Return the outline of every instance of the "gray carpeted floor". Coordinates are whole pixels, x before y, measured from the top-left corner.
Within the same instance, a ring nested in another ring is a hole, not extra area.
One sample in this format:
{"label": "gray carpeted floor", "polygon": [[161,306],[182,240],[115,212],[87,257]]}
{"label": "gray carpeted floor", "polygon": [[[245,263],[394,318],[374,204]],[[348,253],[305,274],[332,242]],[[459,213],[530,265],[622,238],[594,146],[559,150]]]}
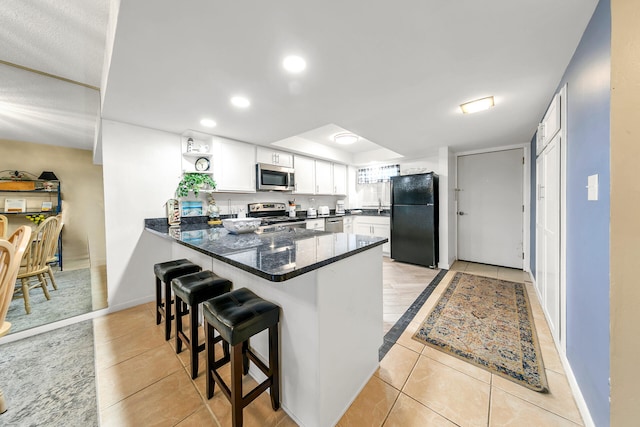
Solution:
{"label": "gray carpeted floor", "polygon": [[90,269],[57,271],[53,272],[59,290],[53,290],[49,283],[49,288],[51,299],[47,301],[41,288],[37,288],[30,291],[31,309],[31,314],[27,315],[24,308],[24,300],[20,298],[12,301],[7,314],[7,319],[12,325],[10,332],[13,333],[72,317],[92,311],[91,280]]}
{"label": "gray carpeted floor", "polygon": [[0,346],[0,386],[4,393],[8,409],[4,414],[0,414],[0,426],[98,426],[98,420],[94,360],[94,346],[92,321],[85,321],[49,332],[37,335]]}

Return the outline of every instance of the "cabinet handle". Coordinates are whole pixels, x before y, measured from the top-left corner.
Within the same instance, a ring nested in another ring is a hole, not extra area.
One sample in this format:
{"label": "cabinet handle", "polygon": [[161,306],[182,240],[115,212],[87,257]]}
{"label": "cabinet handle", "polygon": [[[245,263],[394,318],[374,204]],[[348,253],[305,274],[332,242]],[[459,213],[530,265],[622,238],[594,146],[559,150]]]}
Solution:
{"label": "cabinet handle", "polygon": [[316,185],[316,193],[319,193],[319,185]]}

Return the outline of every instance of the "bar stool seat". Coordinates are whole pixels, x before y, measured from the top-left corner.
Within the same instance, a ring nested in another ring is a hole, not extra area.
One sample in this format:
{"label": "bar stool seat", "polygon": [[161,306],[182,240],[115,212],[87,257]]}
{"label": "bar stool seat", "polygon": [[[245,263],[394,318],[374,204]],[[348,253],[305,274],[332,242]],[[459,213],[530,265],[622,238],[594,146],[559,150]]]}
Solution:
{"label": "bar stool seat", "polygon": [[[154,273],[156,277],[156,324],[159,325],[164,317],[165,321],[165,340],[169,341],[171,333],[171,320],[173,320],[171,306],[172,302],[171,293],[171,281],[175,278],[184,275],[200,271],[201,267],[186,259],[181,259],[154,264]],[[165,303],[162,302],[162,283],[164,283],[164,287]]]}
{"label": "bar stool seat", "polygon": [[[181,276],[176,278],[171,281],[171,286],[176,297],[176,353],[181,353],[183,342],[187,347],[191,354],[191,371],[192,379],[197,378],[198,366],[198,352],[205,350],[205,345],[198,346],[198,330],[199,304],[207,300],[221,295],[230,291],[233,283],[227,279],[218,276],[213,272],[206,270]],[[190,314],[190,335],[188,338],[183,330],[182,319],[185,314]],[[228,353],[227,346],[225,348]]]}
{"label": "bar stool seat", "polygon": [[[240,288],[209,300],[203,304],[205,323],[205,341],[207,349],[207,374],[206,378],[207,398],[213,397],[216,382],[232,404],[232,423],[234,427],[242,426],[242,410],[269,387],[272,407],[275,411],[280,407],[279,388],[278,326],[280,311],[279,306],[261,298],[246,288]],[[249,348],[249,339],[265,329],[269,329],[269,364],[268,368]],[[248,372],[248,363],[243,358],[249,358],[268,378],[244,396],[242,392],[242,375]],[[231,346],[231,355],[225,354],[223,358],[216,362],[214,352],[214,331],[219,333],[223,341]],[[226,385],[217,370],[229,362],[231,363],[231,388]]]}

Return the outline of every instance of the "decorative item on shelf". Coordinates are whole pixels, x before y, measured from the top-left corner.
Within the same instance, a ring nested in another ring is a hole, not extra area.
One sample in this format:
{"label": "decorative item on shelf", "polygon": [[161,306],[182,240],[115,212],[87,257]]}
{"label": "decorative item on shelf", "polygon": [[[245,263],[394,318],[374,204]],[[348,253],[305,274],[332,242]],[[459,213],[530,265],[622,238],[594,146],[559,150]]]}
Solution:
{"label": "decorative item on shelf", "polygon": [[43,214],[35,214],[31,215],[25,215],[26,218],[35,223],[36,226],[40,224],[42,222],[47,218],[47,216]]}
{"label": "decorative item on shelf", "polygon": [[218,225],[222,223],[220,219],[219,209],[216,204],[213,194],[210,193],[207,198],[208,204],[207,210],[209,218],[208,223],[210,225]]}
{"label": "decorative item on shelf", "polygon": [[194,194],[197,197],[204,186],[208,186],[213,191],[216,187],[216,183],[210,175],[201,173],[184,173],[182,179],[179,183],[175,193],[177,197],[186,197],[191,190]]}
{"label": "decorative item on shelf", "polygon": [[170,199],[165,203],[166,209],[166,214],[169,226],[178,226],[181,221],[180,211],[180,207],[179,203],[177,199]]}
{"label": "decorative item on shelf", "polygon": [[188,138],[187,141],[186,153],[187,152],[192,152],[194,143],[194,140],[192,138]]}
{"label": "decorative item on shelf", "polygon": [[201,172],[208,171],[210,167],[210,162],[208,158],[204,157],[199,157],[195,162],[194,166],[195,166],[196,171]]}
{"label": "decorative item on shelf", "polygon": [[51,181],[59,181],[59,180],[53,171],[43,171],[38,178],[40,180],[44,180],[43,187],[45,191],[52,191],[55,187],[55,183]]}
{"label": "decorative item on shelf", "polygon": [[4,206],[4,212],[10,213],[12,212],[17,213],[26,212],[26,199],[12,199],[6,198]]}

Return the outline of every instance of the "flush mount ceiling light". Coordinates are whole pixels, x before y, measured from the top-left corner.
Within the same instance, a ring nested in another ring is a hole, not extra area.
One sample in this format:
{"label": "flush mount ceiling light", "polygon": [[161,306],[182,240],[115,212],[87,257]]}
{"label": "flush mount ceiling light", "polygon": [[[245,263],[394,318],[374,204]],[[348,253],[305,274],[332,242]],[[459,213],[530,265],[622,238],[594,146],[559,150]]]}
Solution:
{"label": "flush mount ceiling light", "polygon": [[250,106],[250,101],[246,97],[240,96],[235,96],[231,98],[231,102],[235,107],[242,108],[246,108]]}
{"label": "flush mount ceiling light", "polygon": [[306,67],[306,62],[301,56],[292,55],[284,58],[282,64],[285,69],[286,70],[292,73],[299,73],[303,71]]}
{"label": "flush mount ceiling light", "polygon": [[200,121],[200,124],[203,126],[212,128],[216,126],[217,124],[214,120],[206,118],[205,118]]}
{"label": "flush mount ceiling light", "polygon": [[333,138],[335,143],[343,145],[347,145],[352,144],[358,141],[359,137],[353,133],[345,132],[346,133],[342,133],[336,134]]}
{"label": "flush mount ceiling light", "polygon": [[462,112],[466,114],[486,110],[494,106],[494,100],[493,95],[489,97],[483,98],[468,102],[460,105]]}

